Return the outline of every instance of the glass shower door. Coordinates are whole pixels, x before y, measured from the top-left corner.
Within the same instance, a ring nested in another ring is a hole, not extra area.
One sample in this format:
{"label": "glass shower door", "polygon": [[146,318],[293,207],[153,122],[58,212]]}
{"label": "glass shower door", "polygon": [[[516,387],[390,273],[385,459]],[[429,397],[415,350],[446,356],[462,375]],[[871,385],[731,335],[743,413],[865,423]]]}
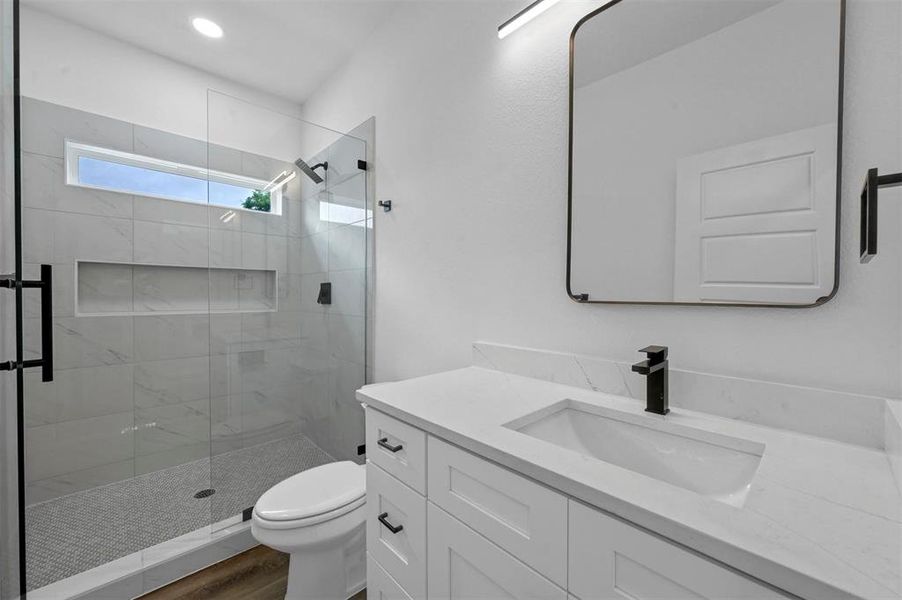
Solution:
{"label": "glass shower door", "polygon": [[[52,324],[55,366],[53,383],[42,382],[40,372],[26,371],[24,384],[27,572],[29,590],[45,587],[47,596],[66,597],[74,588],[70,578],[117,561],[117,569],[140,570],[145,564],[144,550],[210,524],[210,383],[210,326],[206,142],[32,98],[22,98],[23,264],[26,278],[36,279],[45,263],[53,268]],[[41,356],[42,304],[34,296],[25,305],[25,359]],[[184,177],[165,171],[173,162],[200,176]]]}
{"label": "glass shower door", "polygon": [[229,164],[243,166],[244,174],[268,182],[256,197],[239,208],[221,207],[211,234],[212,345],[216,350],[211,360],[212,410],[212,519],[221,526],[236,522],[270,486],[302,470],[337,460],[358,460],[357,447],[363,440],[363,413],[353,394],[365,381],[367,209],[365,159],[366,142],[217,92],[208,93],[208,133],[211,170],[225,170]]}
{"label": "glass shower door", "polygon": [[[0,375],[0,446],[4,449],[0,458],[0,600],[9,600],[19,595],[19,513],[17,405],[17,372],[4,370]],[[0,0],[0,187],[0,273],[7,277],[16,271],[15,240],[14,164],[15,160],[13,64],[14,31],[13,26],[13,0]],[[0,361],[14,360],[16,356],[16,331],[15,296],[12,290],[2,289],[0,293]]]}

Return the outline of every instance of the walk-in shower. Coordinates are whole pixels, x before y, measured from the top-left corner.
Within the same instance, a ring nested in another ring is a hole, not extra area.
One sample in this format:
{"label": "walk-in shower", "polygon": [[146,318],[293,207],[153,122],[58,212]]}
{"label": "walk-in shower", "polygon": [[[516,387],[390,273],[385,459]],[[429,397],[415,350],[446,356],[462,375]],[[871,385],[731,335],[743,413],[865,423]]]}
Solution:
{"label": "walk-in shower", "polygon": [[[366,165],[371,123],[348,136],[225,94],[209,91],[204,139],[32,97],[21,97],[22,249],[24,277],[34,278],[44,264],[53,267],[54,381],[45,384],[39,372],[24,371],[24,572],[30,598],[68,598],[116,580],[129,582],[128,594],[137,594],[167,582],[166,560],[219,538],[233,541],[179,567],[193,569],[239,549],[249,509],[264,490],[294,473],[335,460],[362,460],[363,413],[353,394],[367,380],[368,260],[371,231]],[[36,296],[23,302],[23,341],[26,360],[41,355],[41,309]],[[322,284],[330,284],[331,304],[317,302]],[[296,166],[310,177],[285,177]]]}

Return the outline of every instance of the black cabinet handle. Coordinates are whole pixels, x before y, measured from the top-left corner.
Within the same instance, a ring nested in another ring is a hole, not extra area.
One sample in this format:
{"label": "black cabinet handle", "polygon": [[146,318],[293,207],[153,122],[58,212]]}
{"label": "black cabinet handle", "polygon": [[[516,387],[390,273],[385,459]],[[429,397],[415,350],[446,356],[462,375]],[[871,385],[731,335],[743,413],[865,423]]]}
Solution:
{"label": "black cabinet handle", "polygon": [[393,526],[387,519],[388,513],[384,512],[378,516],[379,522],[387,528],[391,533],[396,534],[400,532],[404,529],[403,525]]}
{"label": "black cabinet handle", "polygon": [[388,437],[377,440],[377,444],[382,447],[393,453],[396,453],[403,449],[403,444],[392,445],[388,443]]}

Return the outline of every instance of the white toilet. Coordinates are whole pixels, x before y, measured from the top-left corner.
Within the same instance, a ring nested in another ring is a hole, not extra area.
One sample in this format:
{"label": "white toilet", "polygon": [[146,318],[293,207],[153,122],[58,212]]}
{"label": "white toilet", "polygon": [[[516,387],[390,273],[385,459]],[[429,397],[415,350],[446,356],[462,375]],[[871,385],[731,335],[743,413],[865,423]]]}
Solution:
{"label": "white toilet", "polygon": [[254,507],[251,530],[254,538],[262,544],[290,555],[288,585],[286,600],[345,600],[365,587],[366,572],[365,553],[365,466],[345,461],[320,466],[294,475],[274,486],[262,495]]}

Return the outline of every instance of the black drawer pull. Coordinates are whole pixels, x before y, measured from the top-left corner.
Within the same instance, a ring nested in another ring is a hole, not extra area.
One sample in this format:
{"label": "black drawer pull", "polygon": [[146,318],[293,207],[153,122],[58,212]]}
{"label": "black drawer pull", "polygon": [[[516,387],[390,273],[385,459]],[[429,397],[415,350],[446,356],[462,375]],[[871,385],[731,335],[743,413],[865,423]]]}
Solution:
{"label": "black drawer pull", "polygon": [[396,534],[400,532],[404,529],[403,525],[393,526],[387,519],[388,513],[384,512],[378,516],[379,522],[387,528],[391,533]]}
{"label": "black drawer pull", "polygon": [[388,438],[382,438],[377,441],[378,445],[388,450],[393,453],[396,453],[403,449],[403,444],[392,445],[388,443]]}

